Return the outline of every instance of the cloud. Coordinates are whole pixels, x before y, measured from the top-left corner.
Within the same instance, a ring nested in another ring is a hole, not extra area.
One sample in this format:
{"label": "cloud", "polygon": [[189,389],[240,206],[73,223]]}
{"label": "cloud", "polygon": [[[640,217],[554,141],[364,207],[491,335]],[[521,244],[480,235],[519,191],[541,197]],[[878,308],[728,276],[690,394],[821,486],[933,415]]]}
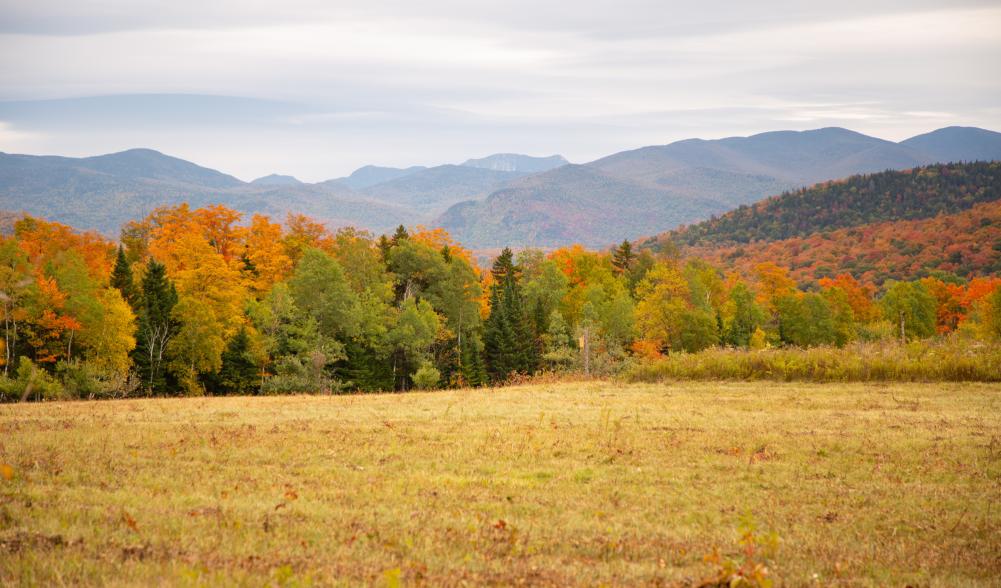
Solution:
{"label": "cloud", "polygon": [[987,1],[958,2],[843,0],[837,4],[772,0],[752,3],[625,0],[614,3],[584,0],[573,5],[547,0],[514,0],[501,6],[455,0],[338,2],[294,0],[279,9],[271,2],[223,0],[213,3],[87,0],[0,0],[0,119],[38,138],[14,143],[0,135],[0,150],[15,144],[55,153],[89,154],[140,145],[158,148],[247,178],[279,170],[306,179],[326,179],[367,163],[401,165],[449,162],[497,151],[562,153],[574,161],[587,161],[617,150],[696,136],[710,138],[777,129],[840,125],[895,140],[952,123],[1001,128],[1001,81],[994,71],[1001,58],[1001,8]]}

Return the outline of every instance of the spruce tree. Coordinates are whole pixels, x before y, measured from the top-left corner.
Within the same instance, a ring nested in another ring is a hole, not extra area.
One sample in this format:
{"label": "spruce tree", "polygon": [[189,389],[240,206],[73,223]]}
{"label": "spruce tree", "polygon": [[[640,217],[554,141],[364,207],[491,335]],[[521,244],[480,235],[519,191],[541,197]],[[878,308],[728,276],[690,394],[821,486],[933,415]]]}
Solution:
{"label": "spruce tree", "polygon": [[136,290],[131,269],[126,257],[123,247],[119,245],[115,264],[110,279],[110,286],[119,289],[124,300],[132,307],[133,311],[137,310],[136,305],[137,301]]}
{"label": "spruce tree", "polygon": [[530,374],[537,370],[539,359],[539,350],[536,342],[537,338],[532,325],[532,320],[523,305],[517,273],[517,268],[513,262],[513,254],[509,248],[505,248],[495,261],[491,270],[495,281],[491,292],[490,305],[490,313],[485,324],[484,339],[487,370],[493,381],[502,381],[515,372]]}
{"label": "spruce tree", "polygon": [[392,241],[384,234],[379,237],[377,245],[379,250],[381,259],[384,264],[388,262],[389,253],[393,245]]}
{"label": "spruce tree", "polygon": [[207,379],[211,390],[229,394],[244,394],[256,392],[260,385],[260,371],[257,363],[250,354],[250,338],[245,328],[241,328],[237,333],[228,343],[222,355],[222,366],[217,374],[213,374]]}
{"label": "spruce tree", "polygon": [[499,382],[506,380],[516,368],[514,364],[515,348],[514,338],[505,305],[501,294],[502,288],[498,283],[492,289],[489,303],[490,313],[484,324],[484,345],[487,373],[492,381]]}
{"label": "spruce tree", "polygon": [[178,330],[179,326],[171,315],[178,298],[174,287],[167,277],[165,266],[152,259],[142,281],[141,296],[139,302],[137,343],[133,353],[133,360],[142,383],[150,393],[162,394],[167,392],[173,383],[166,369],[167,361],[167,346]]}
{"label": "spruce tree", "polygon": [[460,367],[462,379],[465,386],[474,387],[478,387],[487,383],[488,379],[484,368],[480,351],[477,339],[469,332],[463,338],[460,356]]}
{"label": "spruce tree", "polygon": [[628,240],[624,240],[613,252],[612,265],[617,269],[618,273],[627,273],[631,268],[636,257],[636,253],[633,253],[631,244]]}

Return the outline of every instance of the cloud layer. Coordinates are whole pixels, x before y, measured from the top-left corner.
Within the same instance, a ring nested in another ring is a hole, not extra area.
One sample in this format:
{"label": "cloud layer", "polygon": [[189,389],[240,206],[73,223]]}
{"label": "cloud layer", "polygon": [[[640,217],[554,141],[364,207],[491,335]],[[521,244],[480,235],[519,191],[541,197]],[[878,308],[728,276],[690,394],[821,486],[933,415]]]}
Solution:
{"label": "cloud layer", "polygon": [[799,129],[838,125],[894,140],[954,123],[1001,129],[1001,32],[1001,8],[992,2],[892,2],[845,0],[836,4],[775,1],[747,2],[582,1],[570,4],[545,0],[482,4],[448,0],[340,2],[211,2],[0,0],[0,151],[86,155],[140,146],[159,149],[246,178],[279,171],[315,181],[344,174],[363,164],[405,165],[450,162],[499,151],[565,155],[573,161],[586,161],[614,151],[695,136],[710,138],[784,128]]}

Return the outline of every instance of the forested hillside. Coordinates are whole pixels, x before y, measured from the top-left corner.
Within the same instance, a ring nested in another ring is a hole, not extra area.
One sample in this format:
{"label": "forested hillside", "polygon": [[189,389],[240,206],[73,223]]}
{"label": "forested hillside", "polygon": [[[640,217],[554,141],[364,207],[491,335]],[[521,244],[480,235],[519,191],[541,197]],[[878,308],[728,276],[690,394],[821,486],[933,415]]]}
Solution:
{"label": "forested hillside", "polygon": [[683,249],[685,255],[706,260],[748,276],[758,264],[769,261],[790,268],[790,274],[798,283],[809,284],[823,278],[845,273],[852,275],[865,282],[878,285],[890,280],[897,280],[942,272],[966,278],[1001,274],[1001,200],[976,205],[967,211],[919,220],[882,222],[773,241],[758,241],[747,244],[716,245],[712,244],[691,246]]}
{"label": "forested hillside", "polygon": [[969,163],[937,164],[909,170],[860,175],[783,194],[749,206],[743,206],[724,215],[662,235],[657,241],[670,240],[679,245],[695,246],[771,241],[887,221],[927,219],[942,214],[952,214],[969,209],[977,204],[1001,200],[1001,162],[975,162]]}

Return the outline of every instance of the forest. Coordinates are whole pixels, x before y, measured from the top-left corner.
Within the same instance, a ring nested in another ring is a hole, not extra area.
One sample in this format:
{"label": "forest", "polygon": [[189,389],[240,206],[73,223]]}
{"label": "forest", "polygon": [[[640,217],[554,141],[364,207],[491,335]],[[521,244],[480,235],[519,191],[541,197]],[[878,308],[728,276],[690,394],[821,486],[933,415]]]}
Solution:
{"label": "forest", "polygon": [[989,342],[1001,336],[1001,277],[965,277],[934,271],[919,279],[886,281],[878,286],[847,273],[798,282],[786,267],[765,261],[739,272],[667,250],[638,249],[629,240],[605,252],[574,246],[549,251],[505,249],[486,270],[478,267],[470,253],[441,229],[399,227],[394,234],[377,236],[350,227],[332,231],[313,219],[292,213],[282,224],[260,214],[248,219],[222,205],[195,209],[183,205],[161,209],[122,228],[119,242],[31,216],[20,218],[0,244],[0,294],[3,316],[1,398],[6,401],[158,395],[326,393],[493,385],[540,373],[608,375],[640,362],[716,349],[836,348],[855,342],[887,342],[946,337]]}
{"label": "forest", "polygon": [[936,164],[914,169],[857,175],[782,194],[751,205],[742,206],[721,216],[667,233],[648,243],[671,242],[680,246],[743,244],[759,241],[774,241],[882,222],[927,219],[942,215],[954,214],[984,203],[1001,200],[1001,161]]}

